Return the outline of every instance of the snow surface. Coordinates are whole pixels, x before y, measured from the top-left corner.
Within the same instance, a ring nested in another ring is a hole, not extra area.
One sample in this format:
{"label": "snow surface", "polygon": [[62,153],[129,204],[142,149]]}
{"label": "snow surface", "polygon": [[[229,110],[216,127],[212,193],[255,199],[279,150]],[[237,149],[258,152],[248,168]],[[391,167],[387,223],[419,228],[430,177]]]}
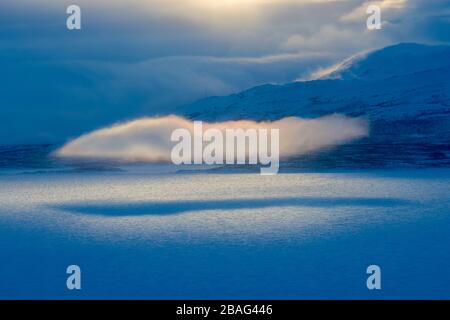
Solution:
{"label": "snow surface", "polygon": [[[39,174],[0,176],[0,253],[1,257],[0,298],[91,298],[222,299],[241,298],[245,299],[380,298],[450,298],[450,261],[449,170],[402,170],[396,171],[359,171],[336,173],[283,174],[267,177],[256,174],[168,174],[160,175],[136,173]],[[382,290],[373,292],[366,289],[366,267],[372,264],[380,265],[382,272]],[[66,266],[78,264],[82,271],[82,291],[66,290]]]}

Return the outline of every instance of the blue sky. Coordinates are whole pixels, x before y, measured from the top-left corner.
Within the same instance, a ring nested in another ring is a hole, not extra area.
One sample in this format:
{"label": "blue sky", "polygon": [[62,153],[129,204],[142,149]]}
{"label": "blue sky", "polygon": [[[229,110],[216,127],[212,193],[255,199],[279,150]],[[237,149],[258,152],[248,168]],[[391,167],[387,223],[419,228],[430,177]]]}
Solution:
{"label": "blue sky", "polygon": [[[328,0],[142,0],[118,1],[114,0],[42,1],[21,0],[9,1],[0,0],[0,60],[2,75],[0,86],[0,143],[62,142],[90,130],[119,121],[168,112],[204,96],[230,94],[262,83],[282,83],[308,77],[314,71],[332,65],[346,57],[362,51],[400,42],[450,43],[450,0],[386,0],[382,1]],[[367,31],[364,11],[369,3],[378,3],[382,8],[383,30]],[[66,29],[66,7],[71,4],[80,5],[82,12],[82,30],[70,31]]]}

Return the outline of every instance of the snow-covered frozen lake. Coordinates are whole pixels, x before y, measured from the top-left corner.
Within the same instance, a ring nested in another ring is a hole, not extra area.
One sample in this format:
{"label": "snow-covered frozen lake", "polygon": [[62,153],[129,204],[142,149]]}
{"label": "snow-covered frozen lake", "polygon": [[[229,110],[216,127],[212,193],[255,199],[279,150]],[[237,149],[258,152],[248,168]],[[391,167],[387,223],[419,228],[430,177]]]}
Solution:
{"label": "snow-covered frozen lake", "polygon": [[[156,298],[160,299],[233,298],[251,299],[372,298],[450,298],[450,170],[441,169],[390,171],[373,170],[330,173],[291,173],[267,176],[251,173],[232,174],[172,173],[161,174],[132,172],[0,174],[0,298]],[[369,291],[366,287],[366,267],[372,264],[380,265],[382,273],[382,291]],[[82,272],[82,291],[66,290],[66,267],[72,264],[80,265]]]}

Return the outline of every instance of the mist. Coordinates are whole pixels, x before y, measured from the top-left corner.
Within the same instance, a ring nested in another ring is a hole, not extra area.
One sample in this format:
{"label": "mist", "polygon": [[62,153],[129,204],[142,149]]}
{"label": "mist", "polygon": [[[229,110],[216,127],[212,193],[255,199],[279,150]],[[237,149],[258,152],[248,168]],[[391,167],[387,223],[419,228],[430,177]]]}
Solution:
{"label": "mist", "polygon": [[[128,162],[170,162],[172,149],[176,143],[170,140],[173,131],[181,128],[186,129],[193,134],[194,122],[178,116],[173,115],[164,117],[150,118],[143,118],[128,122],[115,125],[88,133],[66,144],[55,153],[58,157],[107,159]],[[304,119],[296,117],[289,117],[274,121],[259,122],[244,120],[211,123],[203,122],[204,130],[214,128],[222,131],[226,129],[268,129],[279,129],[280,136],[279,145],[280,158],[286,158],[318,151],[324,148],[352,141],[369,135],[366,120],[334,114],[315,119]]]}

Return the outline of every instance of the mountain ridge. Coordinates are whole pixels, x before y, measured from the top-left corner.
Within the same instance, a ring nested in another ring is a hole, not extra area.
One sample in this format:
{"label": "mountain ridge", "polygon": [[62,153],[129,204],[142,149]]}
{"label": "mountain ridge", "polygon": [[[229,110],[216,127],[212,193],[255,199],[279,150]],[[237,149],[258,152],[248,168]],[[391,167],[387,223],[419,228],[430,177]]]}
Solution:
{"label": "mountain ridge", "polygon": [[356,117],[363,117],[369,121],[371,129],[370,137],[354,144],[370,146],[383,145],[383,154],[376,156],[385,156],[389,159],[389,153],[403,151],[395,149],[395,145],[400,143],[406,145],[406,153],[415,152],[417,145],[430,145],[438,147],[425,148],[424,157],[434,157],[438,150],[440,164],[444,157],[446,166],[450,164],[450,150],[444,146],[450,145],[450,46],[441,45],[433,46],[418,44],[399,44],[364,54],[365,58],[355,58],[352,65],[348,65],[316,80],[300,81],[279,85],[267,84],[228,96],[205,98],[178,110],[180,114],[192,119],[203,120],[210,122],[243,119],[262,121],[275,120],[290,116],[313,118],[335,113]]}
{"label": "mountain ridge", "polygon": [[[257,120],[270,120],[286,116],[316,117],[328,113],[343,112],[350,115],[365,114],[376,118],[379,113],[383,114],[386,110],[378,109],[370,109],[370,106],[382,106],[390,103],[402,107],[411,107],[413,102],[415,107],[408,110],[390,110],[402,112],[433,110],[438,106],[446,110],[450,105],[450,46],[438,46],[440,54],[445,53],[447,58],[440,62],[433,62],[433,68],[413,67],[408,73],[393,74],[386,77],[371,77],[367,79],[344,77],[340,79],[332,79],[328,77],[315,80],[293,82],[281,85],[267,84],[259,86],[228,96],[218,96],[205,98],[180,109],[181,113],[191,118],[197,118],[211,121],[243,118]],[[397,45],[380,50],[389,52],[394,48],[403,48],[407,45]],[[435,52],[436,47],[429,47],[431,51]],[[424,45],[418,45],[424,52]],[[395,101],[401,97],[405,98],[401,101]],[[390,116],[397,116],[394,111]]]}

